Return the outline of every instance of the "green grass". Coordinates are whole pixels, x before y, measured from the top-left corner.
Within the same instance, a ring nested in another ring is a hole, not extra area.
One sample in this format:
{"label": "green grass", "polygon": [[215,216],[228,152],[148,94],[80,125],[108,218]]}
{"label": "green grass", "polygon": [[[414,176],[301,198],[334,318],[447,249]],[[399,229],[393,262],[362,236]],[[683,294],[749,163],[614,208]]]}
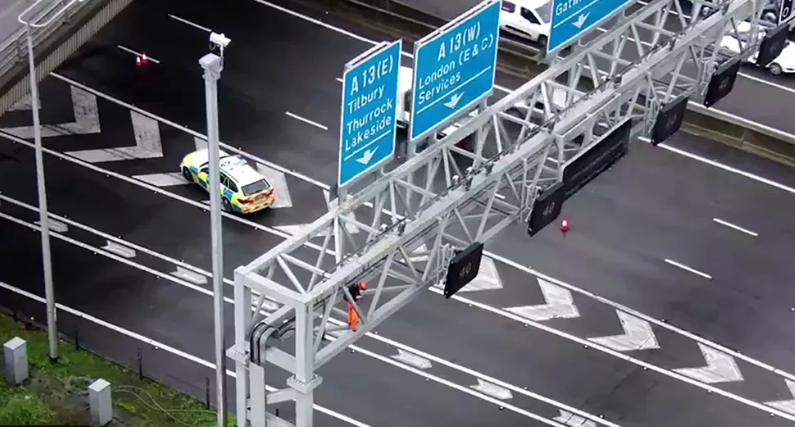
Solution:
{"label": "green grass", "polygon": [[[206,410],[205,404],[187,395],[146,379],[140,380],[138,374],[70,344],[62,342],[60,346],[60,357],[56,364],[51,363],[48,356],[48,343],[45,331],[29,327],[24,328],[9,316],[0,313],[0,342],[4,343],[16,336],[26,340],[30,365],[30,379],[20,386],[14,387],[0,377],[0,425],[30,425],[53,424],[66,425],[89,424],[90,417],[88,408],[87,387],[93,380],[101,378],[111,382],[114,407],[114,426],[174,427],[179,426],[216,426],[216,416],[214,410]],[[230,427],[235,425],[234,419],[230,419]]]}

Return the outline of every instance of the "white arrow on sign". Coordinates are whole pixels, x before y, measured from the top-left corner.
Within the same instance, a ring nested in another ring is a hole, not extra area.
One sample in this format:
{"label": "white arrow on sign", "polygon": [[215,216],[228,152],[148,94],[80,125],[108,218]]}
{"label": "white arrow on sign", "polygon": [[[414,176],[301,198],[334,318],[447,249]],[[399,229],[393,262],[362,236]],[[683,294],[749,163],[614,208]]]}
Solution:
{"label": "white arrow on sign", "polygon": [[579,15],[579,16],[576,21],[571,22],[576,28],[581,29],[587,20],[588,17],[590,12],[587,12],[587,13]]}
{"label": "white arrow on sign", "polygon": [[705,383],[714,383],[738,381],[742,381],[743,377],[733,357],[709,347],[701,343],[697,343],[707,363],[705,366],[697,368],[687,368],[675,369],[675,371],[681,374]]}
{"label": "white arrow on sign", "polygon": [[419,369],[430,369],[432,366],[431,362],[427,359],[412,353],[405,351],[401,349],[398,349],[398,354],[390,356],[392,358],[408,365],[414,366]]}
{"label": "white arrow on sign", "polygon": [[378,147],[376,147],[372,149],[368,149],[363,153],[362,157],[361,157],[354,160],[364,165],[367,165],[372,159]]}
{"label": "white arrow on sign", "polygon": [[[66,135],[81,134],[95,134],[101,132],[97,100],[96,96],[84,90],[74,87],[70,87],[75,122],[61,123],[61,124],[41,126],[41,134],[42,138]],[[24,139],[34,139],[34,126],[22,126],[24,127],[6,128],[1,130]],[[32,109],[31,97],[28,95],[16,103],[12,108],[15,110],[28,110]]]}
{"label": "white arrow on sign", "polygon": [[573,298],[571,292],[564,288],[549,282],[540,278],[536,278],[540,287],[546,303],[538,305],[506,308],[505,310],[526,318],[536,321],[545,321],[556,318],[575,318],[580,315],[576,306],[573,302]]}
{"label": "white arrow on sign", "polygon": [[621,335],[593,338],[589,338],[589,340],[615,350],[624,352],[630,351],[656,349],[660,348],[650,324],[646,321],[617,310],[618,317],[625,333]]}
{"label": "white arrow on sign", "polygon": [[485,381],[481,379],[478,379],[478,385],[472,385],[469,387],[484,394],[485,394],[501,400],[507,400],[512,398],[512,394],[510,390],[494,384]]}
{"label": "white arrow on sign", "polygon": [[462,98],[464,93],[463,91],[459,93],[457,93],[452,95],[451,99],[448,102],[444,103],[445,106],[452,109],[456,108],[457,105]]}
{"label": "white arrow on sign", "polygon": [[583,417],[568,412],[563,410],[559,410],[560,415],[554,418],[553,420],[564,424],[569,427],[597,427],[597,424],[593,421]]}
{"label": "white arrow on sign", "polygon": [[136,159],[144,159],[159,158],[163,156],[162,144],[159,129],[159,123],[153,119],[131,110],[130,113],[136,145],[134,146],[105,149],[84,150],[67,152],[66,154],[76,157],[88,162],[93,163],[120,161]]}
{"label": "white arrow on sign", "polygon": [[[764,403],[782,411],[789,412],[787,413],[795,414],[795,399],[788,399],[790,400],[770,401]],[[791,395],[795,398],[795,381],[784,379]]]}

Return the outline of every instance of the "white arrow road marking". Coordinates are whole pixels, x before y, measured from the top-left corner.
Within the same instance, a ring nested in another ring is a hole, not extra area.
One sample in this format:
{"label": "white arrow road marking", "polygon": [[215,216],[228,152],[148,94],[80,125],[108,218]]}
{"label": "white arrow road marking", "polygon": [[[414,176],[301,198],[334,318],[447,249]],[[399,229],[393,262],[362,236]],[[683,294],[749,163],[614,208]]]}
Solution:
{"label": "white arrow road marking", "polygon": [[580,316],[576,306],[573,302],[573,298],[571,292],[564,288],[549,282],[540,278],[536,278],[540,287],[546,303],[532,306],[523,306],[507,308],[505,310],[523,317],[536,321],[545,321],[556,318],[575,318]]}
{"label": "white arrow road marking", "polygon": [[560,415],[552,420],[560,422],[564,424],[569,427],[597,427],[597,424],[593,421],[585,418],[578,415],[573,414],[563,410],[559,410]]}
{"label": "white arrow road marking", "polygon": [[[59,221],[51,219],[48,220],[49,229],[58,233],[66,233],[68,230],[68,225]],[[35,224],[41,226],[41,222],[39,221],[35,221]]]}
{"label": "white arrow road marking", "polygon": [[398,354],[390,357],[408,365],[413,366],[419,369],[430,369],[432,366],[431,362],[427,359],[401,349],[398,349]]}
{"label": "white arrow road marking", "polygon": [[197,273],[191,270],[186,269],[182,267],[177,266],[175,271],[171,272],[171,275],[182,279],[187,281],[198,285],[202,285],[207,284],[208,280],[207,276]]}
{"label": "white arrow road marking", "polygon": [[[42,138],[74,134],[95,134],[101,132],[97,100],[96,96],[84,90],[73,86],[70,87],[75,121],[73,122],[54,125],[43,125],[41,128],[41,134]],[[24,127],[9,128],[1,129],[6,132],[23,139],[34,139],[34,126],[22,126]],[[16,103],[14,109],[31,109],[31,98],[29,95]]]}
{"label": "white arrow road marking", "polygon": [[576,28],[581,29],[585,23],[588,17],[590,12],[587,13],[583,14],[582,14],[578,17],[576,21],[572,22],[572,23]]}
{"label": "white arrow road marking", "polygon": [[[765,402],[768,405],[780,410],[793,414],[795,414],[795,399],[791,399],[789,400],[785,400]],[[789,379],[785,379],[786,384],[792,396],[795,397],[795,382]]]}
{"label": "white arrow road marking", "polygon": [[128,259],[134,258],[136,255],[136,251],[133,249],[109,240],[108,239],[106,245],[101,248],[111,252]]}
{"label": "white arrow road marking", "polygon": [[285,174],[282,172],[261,164],[256,165],[258,172],[265,177],[271,184],[274,188],[276,196],[274,204],[270,207],[275,208],[289,208],[293,206],[287,183]]}
{"label": "white arrow road marking", "polygon": [[355,159],[355,161],[356,161],[364,165],[365,165],[369,164],[378,148],[379,147],[376,147],[372,149],[368,149],[363,153],[362,157]]}
{"label": "white arrow road marking", "polygon": [[500,289],[503,287],[494,260],[484,256],[481,261],[480,268],[477,276],[472,281],[458,292],[468,292]]}
{"label": "white arrow road marking", "polygon": [[462,92],[454,94],[449,101],[443,104],[445,106],[452,109],[456,108],[457,105],[462,98],[464,93],[463,90]]}
{"label": "white arrow road marking", "polygon": [[630,351],[656,349],[660,348],[650,324],[646,321],[617,310],[617,314],[625,333],[621,335],[593,338],[589,338],[589,340],[617,351],[625,352]]}
{"label": "white arrow road marking", "polygon": [[159,130],[159,125],[157,121],[134,111],[130,111],[131,118],[136,142],[136,146],[106,149],[86,150],[67,152],[66,154],[76,157],[88,162],[93,163],[119,161],[138,159],[144,159],[159,158],[163,156],[162,145]]}
{"label": "white arrow road marking", "polygon": [[[32,110],[32,99],[30,94],[24,96],[12,106],[8,111]],[[39,109],[41,109],[41,102],[39,105]]]}
{"label": "white arrow road marking", "polygon": [[472,385],[469,387],[484,394],[485,394],[501,400],[507,400],[512,398],[512,394],[510,390],[494,384],[485,381],[481,379],[478,379],[478,385]]}
{"label": "white arrow road marking", "polygon": [[733,357],[729,355],[716,350],[701,343],[697,343],[707,363],[705,366],[697,368],[689,368],[675,369],[676,372],[707,384],[737,381],[742,381],[743,377]]}
{"label": "white arrow road marking", "polygon": [[164,173],[141,175],[134,175],[133,178],[146,182],[157,187],[163,187],[192,184],[184,178],[180,172],[173,172],[171,173]]}
{"label": "white arrow road marking", "polygon": [[[337,206],[339,202],[338,199],[330,200],[330,192],[324,189],[323,192],[326,203],[330,210]],[[360,229],[354,224],[345,223],[345,228],[349,234],[356,234],[360,232]],[[355,213],[351,212],[347,217],[353,220],[357,220],[356,219]]]}

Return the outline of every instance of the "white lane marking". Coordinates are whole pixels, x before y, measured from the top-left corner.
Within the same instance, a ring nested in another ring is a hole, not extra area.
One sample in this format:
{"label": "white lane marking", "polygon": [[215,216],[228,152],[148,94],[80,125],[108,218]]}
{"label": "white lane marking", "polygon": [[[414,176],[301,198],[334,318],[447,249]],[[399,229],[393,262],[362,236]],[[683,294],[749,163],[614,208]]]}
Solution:
{"label": "white lane marking", "polygon": [[208,277],[192,270],[177,266],[175,271],[171,272],[171,275],[193,283],[199,285],[204,285],[208,283]]}
{"label": "white lane marking", "polygon": [[419,369],[428,369],[432,368],[432,363],[427,359],[407,351],[398,348],[398,353],[390,357],[401,362]]}
{"label": "white lane marking", "polygon": [[274,208],[291,208],[293,204],[288,185],[287,186],[286,176],[283,172],[269,167],[265,165],[257,163],[256,167],[259,173],[267,179],[273,187],[276,199],[271,207]]}
{"label": "white lane marking", "polygon": [[699,343],[699,347],[706,361],[706,365],[702,367],[692,368],[676,369],[675,371],[682,374],[702,382],[710,384],[717,383],[742,381],[743,377],[736,363],[732,357],[728,355]]}
{"label": "white lane marking", "polygon": [[[139,52],[121,45],[117,45],[117,48],[121,50],[132,54],[138,57],[143,57],[144,55],[143,53]],[[157,64],[160,64],[160,61],[148,55],[145,56],[148,60]]]}
{"label": "white lane marking", "polygon": [[[77,310],[56,302],[56,308],[70,314],[113,331],[162,350],[189,361],[214,370],[215,364],[155,340]],[[358,427],[373,427],[369,425],[361,422],[342,414],[319,405],[313,404],[314,409],[325,414]],[[7,284],[0,281],[0,287],[38,302],[45,303],[45,299],[39,296]],[[236,378],[236,374],[231,370],[227,370],[226,374],[232,378]],[[272,392],[278,390],[274,387],[266,385],[267,391]]]}
{"label": "white lane marking", "polygon": [[743,73],[738,73],[738,75],[750,80],[763,84],[775,87],[775,88],[789,92],[795,95],[795,89],[764,79],[758,77]]}
{"label": "white lane marking", "polygon": [[136,251],[133,249],[110,240],[106,240],[106,245],[101,248],[107,251],[111,252],[128,259],[135,258],[136,256]]}
{"label": "white lane marking", "polygon": [[718,218],[713,218],[713,221],[717,223],[733,229],[747,234],[756,237],[758,237],[758,233],[749,230],[728,222],[720,219]]}
{"label": "white lane marking", "polygon": [[192,22],[180,17],[176,16],[172,14],[167,14],[170,18],[182,23],[198,29],[206,32],[211,33],[212,31],[211,29]]}
{"label": "white lane marking", "polygon": [[328,127],[293,113],[288,111],[284,112],[288,116],[308,124],[314,126],[323,130],[328,130]]}
{"label": "white lane marking", "polygon": [[[140,108],[115,98],[55,72],[51,72],[49,75],[55,78],[75,87],[114,103],[127,109],[132,110],[149,117],[174,128],[180,130],[201,140],[206,141],[207,137],[206,135],[144,110]],[[330,187],[323,183],[295,171],[286,168],[258,157],[222,142],[221,146],[225,149],[241,155],[258,163],[263,164],[322,188],[329,189]]]}
{"label": "white lane marking", "polygon": [[[48,224],[50,231],[54,231],[60,233],[64,233],[68,232],[68,225],[62,222],[52,219],[48,219]],[[34,222],[37,226],[41,226],[41,221],[38,220]]]}
{"label": "white lane marking", "polygon": [[553,419],[563,423],[569,427],[596,427],[596,425],[593,421],[585,419],[581,417],[571,413],[561,410],[560,411],[560,415]]}
{"label": "white lane marking", "polygon": [[133,175],[132,178],[140,180],[157,187],[163,187],[183,185],[188,185],[192,182],[187,181],[180,172],[171,172],[169,173],[160,173],[141,175]]}
{"label": "white lane marking", "polygon": [[[557,427],[565,427],[564,425],[534,413],[504,402],[499,399],[467,387],[465,387],[451,381],[410,366],[397,362],[392,359],[354,345],[348,347],[353,351],[360,353],[398,368],[415,374],[429,380],[485,401],[550,426]],[[327,340],[333,341],[337,339],[338,334],[334,331],[327,334]]]}
{"label": "white lane marking", "polygon": [[[307,16],[281,6],[279,6],[264,0],[252,0],[265,6],[281,11],[295,17],[306,21],[338,33],[342,34],[357,40],[373,45],[380,43],[354,33]],[[512,90],[495,84],[494,88],[507,93],[513,92]],[[403,51],[402,55],[413,59],[413,54]]]}
{"label": "white lane marking", "polygon": [[692,273],[711,280],[712,276],[700,271],[693,268],[680,263],[669,259],[665,259],[664,261],[669,264]]}
{"label": "white lane marking", "polygon": [[[572,341],[584,346],[589,347],[630,363],[643,367],[649,370],[692,385],[732,400],[775,415],[790,421],[795,421],[795,416],[782,411],[713,386],[691,378],[678,372],[667,369],[627,355],[617,351],[553,328],[540,323],[529,320],[500,309],[454,294],[450,299],[519,322],[567,340]],[[432,287],[430,291],[443,296],[443,291]]]}
{"label": "white lane marking", "polygon": [[589,340],[614,350],[624,352],[641,350],[658,349],[660,348],[650,324],[643,320],[620,311],[616,310],[618,316],[624,332],[623,334],[596,338],[589,338]]}
{"label": "white lane marking", "polygon": [[[795,195],[795,188],[790,187],[776,182],[772,180],[723,164],[714,160],[705,158],[678,148],[662,143],[656,146],[683,156],[718,168],[756,181],[779,189]],[[648,138],[638,138],[648,143]]]}
{"label": "white lane marking", "polygon": [[343,83],[343,79],[338,77],[339,78],[336,78],[337,81],[341,83]]}
{"label": "white lane marking", "polygon": [[513,398],[512,393],[508,390],[504,388],[494,384],[485,381],[479,378],[476,385],[471,385],[470,387],[472,389],[501,400],[508,400]]}
{"label": "white lane marking", "polygon": [[545,321],[557,318],[574,318],[579,317],[579,312],[574,302],[570,291],[540,278],[536,278],[543,295],[545,303],[537,305],[524,306],[505,308],[506,311],[528,318],[535,321]]}

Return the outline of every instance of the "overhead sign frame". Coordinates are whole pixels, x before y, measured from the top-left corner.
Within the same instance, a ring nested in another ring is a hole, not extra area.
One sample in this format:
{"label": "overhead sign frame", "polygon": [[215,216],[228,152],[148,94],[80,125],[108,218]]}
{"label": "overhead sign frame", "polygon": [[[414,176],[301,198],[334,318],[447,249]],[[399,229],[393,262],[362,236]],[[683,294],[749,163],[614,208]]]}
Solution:
{"label": "overhead sign frame", "polygon": [[[382,42],[347,63],[343,74],[340,119],[340,144],[338,166],[338,188],[345,188],[394,157],[397,132],[399,82],[402,48],[402,39],[392,42]],[[355,92],[347,93],[352,87]]]}
{"label": "overhead sign frame", "polygon": [[[409,130],[409,140],[416,141],[421,140],[452,121],[492,94],[495,84],[497,57],[499,38],[499,18],[503,0],[486,0],[426,36],[415,43]],[[421,91],[422,85],[429,76],[435,78],[432,82],[436,84],[431,91]],[[441,63],[442,59],[452,54],[457,59],[450,62]],[[421,95],[436,91],[440,94],[427,98]],[[439,47],[447,45],[450,52]],[[425,59],[435,57],[435,61]],[[425,70],[436,70],[431,73]]]}

